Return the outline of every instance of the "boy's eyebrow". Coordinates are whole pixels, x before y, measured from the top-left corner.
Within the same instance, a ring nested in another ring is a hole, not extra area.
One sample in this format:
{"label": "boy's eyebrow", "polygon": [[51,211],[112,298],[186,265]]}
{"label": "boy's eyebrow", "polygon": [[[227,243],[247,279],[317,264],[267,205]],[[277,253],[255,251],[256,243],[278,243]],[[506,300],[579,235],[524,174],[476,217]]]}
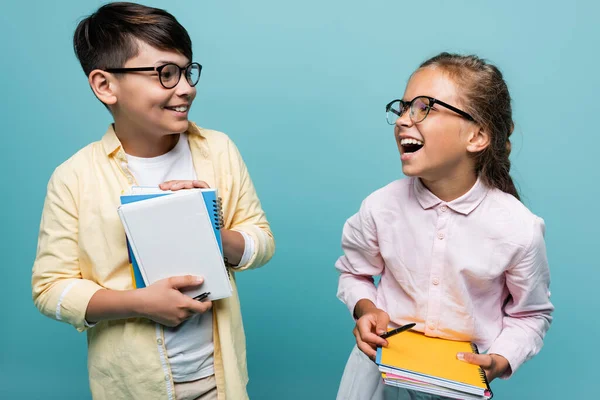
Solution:
{"label": "boy's eyebrow", "polygon": [[[166,64],[175,64],[181,66],[181,65],[173,60],[160,60],[156,62],[155,61],[154,65],[158,66]],[[184,66],[188,64],[187,61]]]}

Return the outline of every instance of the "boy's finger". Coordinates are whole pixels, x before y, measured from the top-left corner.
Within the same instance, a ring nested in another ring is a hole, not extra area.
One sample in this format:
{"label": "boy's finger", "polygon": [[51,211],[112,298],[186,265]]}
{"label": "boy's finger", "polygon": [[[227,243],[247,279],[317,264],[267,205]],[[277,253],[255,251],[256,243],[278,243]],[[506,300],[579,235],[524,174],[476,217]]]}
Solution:
{"label": "boy's finger", "polygon": [[206,182],[197,180],[193,180],[192,183],[193,187],[198,188],[209,188],[209,186]]}
{"label": "boy's finger", "polygon": [[203,283],[203,279],[204,278],[190,275],[186,275],[184,276],[177,276],[168,278],[169,285],[175,289],[180,289],[190,287],[195,287],[199,286]]}
{"label": "boy's finger", "polygon": [[191,312],[198,313],[204,313],[209,310],[212,306],[212,302],[208,301],[200,302],[193,300],[188,307]]}

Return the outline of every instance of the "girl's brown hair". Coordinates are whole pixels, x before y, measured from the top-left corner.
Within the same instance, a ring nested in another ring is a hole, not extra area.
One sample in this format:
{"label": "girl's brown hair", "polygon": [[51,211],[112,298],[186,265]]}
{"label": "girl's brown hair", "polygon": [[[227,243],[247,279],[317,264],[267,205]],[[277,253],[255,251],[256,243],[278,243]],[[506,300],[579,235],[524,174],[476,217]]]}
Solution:
{"label": "girl's brown hair", "polygon": [[490,136],[490,144],[486,149],[475,155],[476,161],[476,172],[487,185],[497,188],[520,199],[519,195],[509,172],[511,164],[509,158],[511,147],[509,138],[514,128],[512,116],[511,98],[502,74],[497,67],[474,55],[464,55],[452,54],[444,52],[424,62],[419,68],[426,68],[431,67],[440,68],[449,75],[458,88],[458,92],[464,108],[474,119]]}

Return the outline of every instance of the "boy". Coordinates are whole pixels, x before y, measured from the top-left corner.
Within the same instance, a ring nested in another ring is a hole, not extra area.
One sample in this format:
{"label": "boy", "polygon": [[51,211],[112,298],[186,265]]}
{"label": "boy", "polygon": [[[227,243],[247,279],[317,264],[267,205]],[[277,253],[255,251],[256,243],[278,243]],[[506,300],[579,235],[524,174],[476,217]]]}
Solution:
{"label": "boy", "polygon": [[222,232],[224,255],[235,271],[258,267],[269,261],[274,251],[274,239],[245,165],[234,143],[225,134],[201,128],[188,121],[188,113],[195,96],[202,66],[192,60],[192,45],[187,31],[166,11],[131,3],[109,3],[79,23],[74,35],[74,48],[94,94],[110,111],[114,120],[101,141],[90,144],[57,168],[50,179],[41,222],[37,255],[33,269],[32,287],[35,305],[47,316],[70,324],[88,334],[88,367],[93,399],[245,399],[247,379],[245,340],[235,280],[232,273],[233,296],[213,303],[196,301],[181,293],[179,289],[202,285],[201,277],[182,276],[170,278],[134,291],[129,266],[125,235],[117,213],[121,193],[133,184],[159,186],[164,190],[178,190],[196,187],[216,187],[223,201],[224,225]]}

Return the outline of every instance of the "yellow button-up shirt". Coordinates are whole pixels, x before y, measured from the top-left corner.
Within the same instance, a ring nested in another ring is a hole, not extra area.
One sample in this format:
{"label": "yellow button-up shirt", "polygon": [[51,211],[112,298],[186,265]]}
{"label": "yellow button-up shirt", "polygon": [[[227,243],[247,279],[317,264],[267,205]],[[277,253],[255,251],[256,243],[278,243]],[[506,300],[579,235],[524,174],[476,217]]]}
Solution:
{"label": "yellow button-up shirt", "polygon": [[[49,182],[41,222],[36,260],[33,267],[32,288],[34,303],[44,315],[68,323],[88,334],[88,365],[91,391],[94,399],[175,399],[173,382],[164,345],[162,326],[144,318],[102,321],[89,330],[85,323],[86,309],[92,296],[100,289],[123,290],[133,289],[125,235],[117,213],[121,194],[136,182],[127,168],[125,153],[111,125],[102,139],[85,147],[55,170]],[[244,232],[254,240],[254,253],[247,264],[236,268],[235,272],[261,266],[270,260],[274,252],[274,239],[244,162],[234,143],[224,133],[203,129],[190,122],[188,131],[189,142],[197,177],[217,189],[223,203],[225,228]],[[248,399],[245,338],[235,278],[233,269],[231,275],[233,293],[231,297],[213,302],[214,360],[219,400]]]}

